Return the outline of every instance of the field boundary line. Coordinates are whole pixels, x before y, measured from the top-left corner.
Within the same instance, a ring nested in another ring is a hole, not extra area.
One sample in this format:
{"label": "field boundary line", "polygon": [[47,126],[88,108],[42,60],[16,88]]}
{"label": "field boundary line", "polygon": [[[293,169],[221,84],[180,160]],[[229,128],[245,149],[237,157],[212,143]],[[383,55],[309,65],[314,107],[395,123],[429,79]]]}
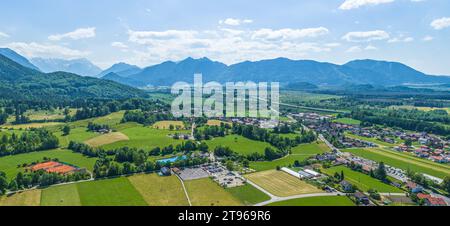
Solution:
{"label": "field boundary line", "polygon": [[182,185],[184,192],[190,206],[192,206],[192,204],[187,191],[183,180],[176,174],[175,174],[180,181]]}

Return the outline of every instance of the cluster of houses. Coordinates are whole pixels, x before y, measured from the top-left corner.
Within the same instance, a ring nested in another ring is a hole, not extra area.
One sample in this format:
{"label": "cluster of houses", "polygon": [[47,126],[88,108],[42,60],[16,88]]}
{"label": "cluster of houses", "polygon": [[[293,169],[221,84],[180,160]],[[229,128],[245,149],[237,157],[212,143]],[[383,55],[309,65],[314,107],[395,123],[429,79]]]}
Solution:
{"label": "cluster of houses", "polygon": [[305,123],[317,123],[323,121],[327,121],[333,118],[333,116],[329,115],[322,115],[315,113],[298,113],[296,114],[290,114],[290,116],[296,119]]}
{"label": "cluster of houses", "polygon": [[429,159],[429,160],[440,163],[450,163],[450,147],[447,145],[443,146],[443,148],[436,148],[438,149],[432,148],[433,147],[427,145],[423,145],[417,148],[409,146],[403,144],[396,147],[395,146],[395,150],[403,152],[408,152],[412,153],[421,158]]}
{"label": "cluster of houses", "polygon": [[444,199],[439,197],[435,197],[433,196],[434,195],[422,193],[424,192],[424,188],[422,186],[415,183],[411,181],[406,182],[406,186],[409,190],[411,193],[416,194],[418,200],[424,201],[423,202],[423,204],[427,206],[447,206],[447,204]]}

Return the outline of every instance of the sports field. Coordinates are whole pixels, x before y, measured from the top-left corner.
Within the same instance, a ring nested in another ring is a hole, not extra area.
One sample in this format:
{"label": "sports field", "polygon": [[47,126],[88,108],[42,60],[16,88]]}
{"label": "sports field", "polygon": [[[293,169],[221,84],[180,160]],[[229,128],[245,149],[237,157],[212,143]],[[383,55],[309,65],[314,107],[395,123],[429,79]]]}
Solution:
{"label": "sports field", "polygon": [[175,131],[178,126],[180,129],[184,129],[184,123],[181,121],[161,121],[154,123],[152,127],[158,129],[169,129],[171,125],[175,128],[174,129]]}
{"label": "sports field", "polygon": [[189,196],[191,201],[192,205],[197,206],[239,206],[243,204],[239,199],[235,197],[230,193],[226,191],[216,183],[209,178],[205,178],[203,179],[193,180],[184,182]]}
{"label": "sports field", "polygon": [[344,196],[331,196],[327,197],[310,197],[290,200],[273,203],[272,203],[267,206],[355,206],[355,205],[348,197]]}
{"label": "sports field", "polygon": [[5,172],[9,181],[16,176],[18,172],[23,171],[23,168],[18,168],[18,165],[21,165],[25,163],[28,164],[38,161],[42,161],[44,157],[51,158],[57,158],[59,161],[80,167],[85,168],[92,172],[94,164],[95,164],[96,158],[90,158],[86,157],[81,154],[75,153],[69,150],[61,149],[55,149],[57,150],[44,151],[28,153],[16,155],[0,157],[0,170]]}
{"label": "sports field", "polygon": [[345,180],[356,186],[360,189],[366,192],[370,189],[374,189],[381,193],[403,193],[404,191],[398,188],[391,185],[386,184],[378,180],[360,172],[354,171],[344,166],[340,166],[322,170],[332,177],[336,173],[340,174],[343,170],[344,174]]}
{"label": "sports field", "polygon": [[124,134],[120,132],[112,132],[114,133],[110,133],[95,137],[84,142],[87,144],[93,147],[98,147],[104,145],[111,144],[120,141],[126,141],[130,139]]}
{"label": "sports field", "polygon": [[0,197],[0,206],[38,206],[40,205],[41,191],[39,190],[30,190],[32,191],[28,191],[14,194],[15,195],[8,196],[4,196]]}
{"label": "sports field", "polygon": [[256,188],[249,184],[247,184],[239,187],[229,188],[224,189],[229,192],[235,197],[239,199],[244,205],[252,205],[266,201],[270,199],[270,197]]}
{"label": "sports field", "polygon": [[218,146],[222,146],[229,147],[234,151],[240,154],[244,155],[248,155],[252,154],[256,152],[257,153],[264,154],[265,148],[268,147],[273,147],[269,144],[264,142],[251,140],[239,135],[228,135],[230,136],[215,138],[206,142],[211,150],[213,150]]}
{"label": "sports field", "polygon": [[221,126],[222,123],[232,125],[232,124],[228,122],[224,122],[219,120],[208,120],[206,124],[209,126]]}
{"label": "sports field", "polygon": [[165,177],[161,177],[156,174],[146,174],[142,175],[133,176],[128,178],[131,183],[141,195],[147,203],[151,206],[188,206],[189,204],[183,189],[180,180],[175,176]]}
{"label": "sports field", "polygon": [[368,148],[366,149],[347,149],[342,151],[353,153],[358,156],[369,159],[379,162],[383,162],[388,165],[405,170],[409,169],[413,171],[428,174],[436,177],[443,178],[446,176],[450,175],[450,166],[433,162],[428,160],[419,158],[406,153],[401,153],[384,149],[378,148]]}
{"label": "sports field", "polygon": [[293,165],[296,160],[300,161],[300,162],[306,159],[314,156],[318,154],[325,153],[331,150],[323,143],[312,143],[310,144],[303,144],[296,147],[292,149],[292,154],[282,158],[273,161],[255,162],[250,162],[250,168],[251,168],[257,171],[261,171],[274,169],[278,166],[282,167],[286,167],[290,165]]}
{"label": "sports field", "polygon": [[277,196],[284,197],[303,194],[318,193],[322,192],[321,190],[299,179],[284,172],[280,171],[273,170],[264,171],[245,175],[245,177],[251,181],[264,189],[272,194]]}

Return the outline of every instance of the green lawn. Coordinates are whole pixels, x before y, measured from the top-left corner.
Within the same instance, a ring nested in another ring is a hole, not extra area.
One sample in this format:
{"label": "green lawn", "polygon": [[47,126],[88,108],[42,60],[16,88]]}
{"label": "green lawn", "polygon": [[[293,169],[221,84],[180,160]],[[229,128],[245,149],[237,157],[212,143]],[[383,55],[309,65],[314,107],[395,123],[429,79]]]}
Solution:
{"label": "green lawn", "polygon": [[56,132],[55,134],[58,138],[60,143],[60,147],[67,147],[70,141],[83,142],[98,136],[100,136],[100,134],[92,132],[87,131],[87,127],[80,127],[72,129],[71,128],[70,134],[66,136],[62,136],[62,132]]}
{"label": "green lawn", "polygon": [[259,171],[274,169],[278,166],[282,167],[286,167],[290,165],[293,165],[296,160],[300,161],[300,162],[315,155],[323,153],[330,151],[330,149],[323,143],[313,143],[309,144],[303,144],[296,147],[292,149],[292,154],[282,158],[273,161],[257,162],[250,162],[250,168]]}
{"label": "green lawn", "polygon": [[344,196],[332,196],[328,197],[312,197],[296,199],[278,202],[269,204],[268,206],[355,206],[355,205],[348,197]]}
{"label": "green lawn", "polygon": [[77,184],[71,184],[67,185],[57,186],[52,187],[42,190],[41,197],[41,206],[81,206],[81,204],[77,186]]}
{"label": "green lawn", "polygon": [[191,201],[192,205],[197,206],[238,206],[243,205],[241,201],[209,178],[203,178],[205,179],[200,179],[188,181],[184,181],[189,196]]}
{"label": "green lawn", "polygon": [[270,147],[271,147],[271,145],[267,143],[264,142],[251,140],[239,135],[229,135],[229,136],[217,138],[207,141],[207,143],[209,147],[212,151],[218,146],[225,146],[229,147],[234,151],[240,154],[244,155],[248,155],[252,154],[256,152],[262,154],[264,154],[265,148]]}
{"label": "green lawn", "polygon": [[351,118],[340,118],[333,121],[333,122],[345,124],[352,125],[360,125],[361,121],[360,120],[356,120]]}
{"label": "green lawn", "polygon": [[443,178],[446,176],[450,175],[450,166],[433,162],[428,160],[418,158],[411,155],[405,153],[401,153],[384,149],[376,148],[371,149],[347,149],[343,151],[352,153],[358,156],[365,158],[370,159],[377,162],[383,162],[388,165],[405,170],[409,169],[416,172],[428,174],[436,177]]}
{"label": "green lawn", "polygon": [[[175,146],[182,143],[182,140],[177,140],[170,137],[167,135],[175,133],[175,132],[167,130],[160,130],[149,127],[145,127],[141,125],[135,124],[133,122],[132,127],[127,127],[125,124],[120,126],[125,129],[120,129],[119,131],[126,135],[130,140],[116,142],[114,143],[102,146],[103,148],[108,149],[114,149],[128,146],[129,147],[141,149],[146,150],[150,150],[156,147],[160,147],[162,148],[170,145],[171,144]],[[177,131],[180,133],[189,133],[186,131]]]}
{"label": "green lawn", "polygon": [[231,188],[227,188],[226,191],[230,192],[233,196],[239,199],[243,204],[248,205],[252,205],[266,201],[270,199],[270,197],[256,188],[249,184],[246,184],[246,185],[238,187]]}
{"label": "green lawn", "polygon": [[80,197],[81,203],[84,206],[146,206],[147,204],[141,195],[129,181],[126,177],[122,177],[120,178],[112,179],[95,181],[91,182],[86,182],[77,184],[78,188],[78,192]]}
{"label": "green lawn", "polygon": [[372,138],[360,136],[346,132],[345,131],[345,136],[349,137],[350,138],[357,139],[374,143],[381,146],[392,147],[398,146],[400,144],[396,143],[392,144],[393,143],[389,143],[382,141],[381,141],[375,138]]}
{"label": "green lawn", "polygon": [[345,180],[356,186],[360,189],[366,192],[370,189],[374,189],[381,193],[400,193],[405,192],[400,189],[396,187],[386,184],[378,180],[360,172],[354,171],[344,166],[337,166],[339,167],[334,167],[327,169],[323,169],[328,175],[332,176],[336,173],[341,173],[342,170],[344,173]]}
{"label": "green lawn", "polygon": [[92,172],[94,164],[95,164],[96,158],[89,158],[77,153],[75,153],[69,150],[59,149],[55,149],[57,150],[42,151],[9,156],[0,157],[0,170],[6,173],[8,179],[13,179],[19,171],[23,171],[23,168],[16,167],[25,163],[27,164],[38,161],[42,161],[44,157],[52,158],[56,158],[60,161],[74,165],[83,168],[85,168]]}

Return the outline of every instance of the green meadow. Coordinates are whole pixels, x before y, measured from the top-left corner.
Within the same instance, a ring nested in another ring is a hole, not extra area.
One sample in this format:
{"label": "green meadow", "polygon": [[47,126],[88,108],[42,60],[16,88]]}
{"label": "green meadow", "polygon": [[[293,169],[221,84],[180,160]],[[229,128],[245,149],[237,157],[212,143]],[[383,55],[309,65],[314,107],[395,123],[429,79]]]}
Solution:
{"label": "green meadow", "polygon": [[252,205],[266,201],[270,199],[270,197],[256,188],[249,184],[246,184],[246,185],[238,187],[231,188],[227,188],[226,191],[227,191],[237,198],[245,205]]}
{"label": "green meadow", "polygon": [[340,166],[322,170],[332,177],[336,173],[341,174],[339,173],[344,172],[344,176],[345,180],[352,184],[356,186],[363,191],[366,192],[370,189],[374,189],[381,193],[401,193],[405,192],[398,188],[391,185],[386,184],[361,172],[354,171],[344,166]]}
{"label": "green meadow", "polygon": [[296,199],[278,202],[272,203],[267,206],[355,206],[355,205],[348,197],[344,196],[330,196],[328,197],[311,197]]}
{"label": "green meadow", "polygon": [[383,162],[388,165],[405,170],[410,170],[427,174],[437,177],[442,178],[446,176],[450,175],[450,166],[448,165],[436,163],[434,162],[416,157],[409,154],[397,152],[379,148],[365,149],[347,149],[342,151],[353,153],[358,156],[365,158],[370,159],[377,162]]}
{"label": "green meadow", "polygon": [[283,167],[287,167],[294,164],[295,161],[303,161],[318,154],[322,154],[331,150],[323,143],[313,143],[309,144],[302,144],[298,146],[293,148],[291,154],[282,158],[273,161],[255,162],[251,162],[249,167],[257,171],[262,171],[267,170],[274,169],[278,166]]}
{"label": "green meadow", "polygon": [[207,141],[208,147],[209,145],[210,150],[214,150],[217,146],[222,146],[229,147],[234,151],[240,154],[244,155],[248,155],[252,154],[256,152],[257,153],[264,154],[265,149],[268,147],[273,147],[269,144],[264,142],[251,140],[239,135],[228,135],[230,136],[215,138],[211,140]]}

